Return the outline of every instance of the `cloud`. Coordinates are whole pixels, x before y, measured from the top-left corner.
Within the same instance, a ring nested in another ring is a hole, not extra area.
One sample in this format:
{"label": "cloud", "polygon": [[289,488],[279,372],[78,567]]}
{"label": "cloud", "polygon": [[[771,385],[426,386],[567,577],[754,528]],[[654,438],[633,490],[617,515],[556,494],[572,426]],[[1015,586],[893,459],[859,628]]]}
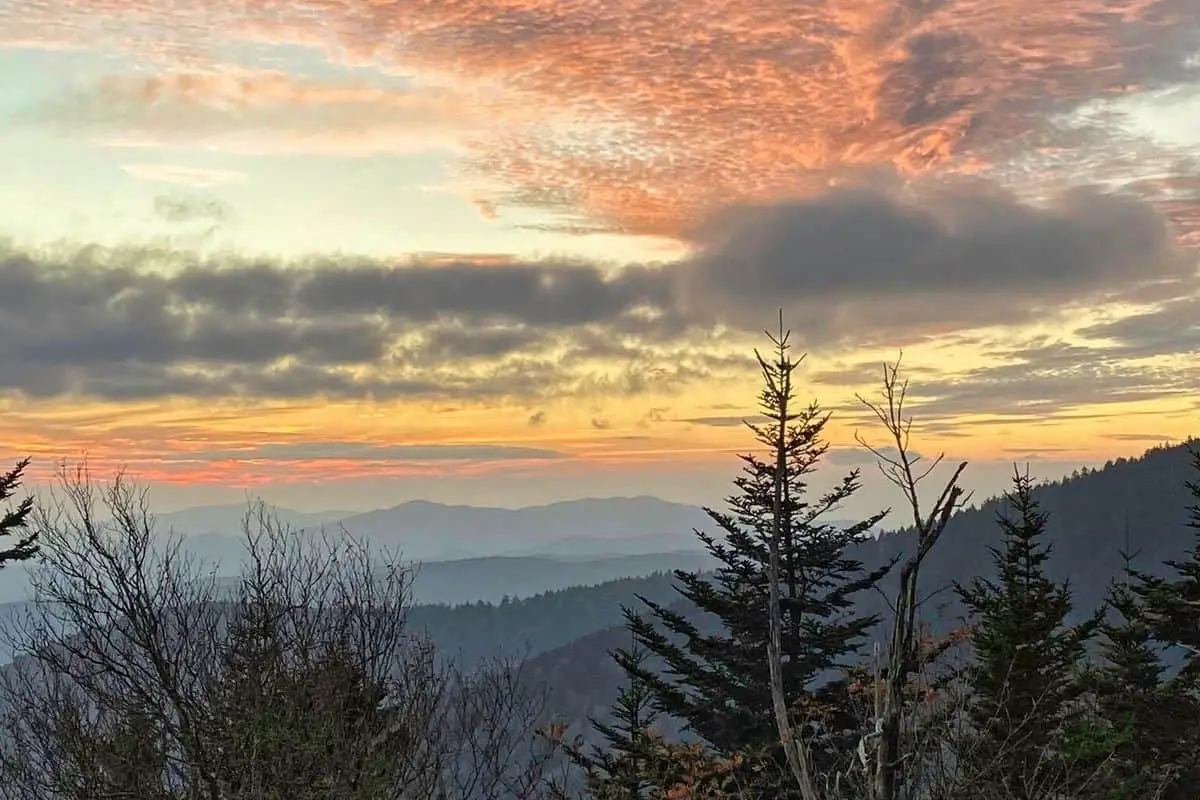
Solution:
{"label": "cloud", "polygon": [[230,218],[232,211],[228,205],[216,199],[201,196],[161,195],[154,198],[154,209],[156,214],[167,222],[178,223],[201,221],[220,223]]}
{"label": "cloud", "polygon": [[[468,141],[471,168],[510,187],[501,200],[560,211],[565,222],[672,236],[731,199],[754,201],[821,186],[828,173],[847,166],[895,165],[911,175],[931,169],[975,170],[1004,164],[1017,150],[1047,141],[1070,152],[1066,161],[1089,162],[1098,145],[1075,130],[1058,137],[1055,118],[1091,103],[1196,80],[1200,7],[1192,0],[1133,0],[1114,4],[1088,0],[937,0],[840,0],[798,5],[790,0],[757,0],[734,8],[677,0],[585,0],[570,4],[500,0],[414,4],[393,0],[318,0],[301,5],[237,0],[94,0],[56,4],[27,0],[0,9],[0,25],[13,39],[116,44],[178,67],[234,42],[287,43],[323,49],[331,60],[443,78],[488,115],[499,94],[504,110],[536,110],[540,125],[507,124]],[[332,116],[311,113],[313,97],[330,100],[330,87],[285,91],[265,77],[266,89],[225,86],[225,95],[269,103],[276,117],[255,117],[251,106],[235,106],[254,124],[275,120],[276,130],[313,131],[317,121],[339,124]],[[408,99],[356,95],[344,102],[349,118],[390,125],[392,143],[404,141],[414,125],[432,133],[446,115],[462,126],[463,108],[407,112]],[[169,104],[197,97],[191,84],[152,96],[169,100],[162,112],[135,109],[136,114],[173,114]],[[364,136],[363,149],[387,145],[388,139]],[[145,97],[121,84],[116,97]],[[201,128],[213,124],[199,112],[190,121]],[[335,127],[327,138],[353,143]],[[110,114],[83,106],[76,113]]]}
{"label": "cloud", "polygon": [[1100,404],[1127,403],[1192,396],[1200,376],[1200,367],[1193,364],[1151,359],[1126,359],[1101,347],[1092,347],[1045,339],[1028,342],[1023,346],[998,348],[989,357],[1001,360],[1001,364],[945,374],[938,380],[926,379],[910,388],[909,397],[914,414],[922,419],[985,414],[1011,419],[1039,415],[1061,414],[1077,408]]}
{"label": "cloud", "polygon": [[545,335],[532,327],[509,327],[477,328],[457,325],[438,327],[428,332],[408,353],[409,358],[438,362],[460,359],[495,358],[524,350],[541,341]]}
{"label": "cloud", "polygon": [[755,424],[764,424],[771,421],[768,417],[753,414],[744,416],[711,416],[684,418],[677,421],[691,424],[712,427],[744,427],[746,423]]}
{"label": "cloud", "polygon": [[309,462],[323,460],[397,462],[552,460],[567,458],[567,453],[549,449],[504,445],[480,444],[377,445],[355,442],[311,442],[307,443],[267,444],[241,449],[206,450],[198,454],[169,456],[181,460],[232,461],[296,461]]}
{"label": "cloud", "polygon": [[1112,434],[1105,434],[1104,438],[1120,441],[1149,442],[1161,443],[1178,441],[1178,436],[1169,436],[1164,434],[1142,433],[1114,433]]}
{"label": "cloud", "polygon": [[527,422],[530,427],[539,427],[545,424],[547,420],[547,413],[543,410],[539,410],[530,416]]}
{"label": "cloud", "polygon": [[499,214],[494,202],[486,198],[475,196],[470,196],[470,201],[480,212],[483,217],[489,221],[493,221],[499,219]]}
{"label": "cloud", "polygon": [[[0,332],[9,344],[0,354],[0,386],[40,396],[80,393],[109,397],[198,396],[341,396],[546,397],[558,393],[633,394],[681,386],[695,379],[746,374],[752,366],[746,345],[781,305],[801,344],[825,351],[885,342],[890,346],[937,334],[1055,318],[1065,307],[1100,308],[1115,302],[1157,303],[1180,320],[1159,324],[1158,337],[1170,337],[1195,306],[1196,263],[1173,243],[1165,221],[1137,199],[1080,189],[1044,206],[1025,203],[987,183],[864,184],[767,206],[735,206],[695,232],[695,254],[673,263],[614,266],[562,259],[527,261],[501,256],[429,256],[398,262],[373,258],[317,255],[290,261],[228,253],[208,255],[143,247],[0,251]],[[226,210],[199,197],[159,198],[157,211],[170,220],[220,217]],[[853,364],[853,375],[815,374],[818,383],[867,376],[865,365]],[[1147,330],[1148,321],[1124,322]],[[1191,340],[1178,333],[1177,348]]]}
{"label": "cloud", "polygon": [[1077,330],[1076,334],[1098,342],[1112,355],[1128,358],[1144,358],[1167,355],[1191,355],[1200,350],[1200,295],[1173,299],[1147,311],[1125,316],[1115,320],[1090,325]]}
{"label": "cloud", "polygon": [[839,364],[834,368],[811,372],[805,376],[807,380],[823,385],[857,387],[866,384],[879,384],[883,376],[883,364],[882,360],[878,362],[861,362],[847,365]]}
{"label": "cloud", "polygon": [[248,176],[244,173],[232,170],[189,167],[185,166],[147,163],[122,164],[121,169],[127,173],[143,180],[170,183],[199,188],[208,188],[220,185],[245,181]]}
{"label": "cloud", "polygon": [[1145,204],[1133,198],[1086,189],[1070,190],[1049,204],[1032,205],[993,185],[976,180],[902,185],[882,183],[839,188],[815,198],[754,206],[735,206],[697,226],[691,234],[699,250],[679,271],[680,303],[688,313],[748,328],[763,319],[770,308],[782,307],[805,343],[852,339],[860,346],[881,335],[937,333],[995,324],[1012,324],[1052,314],[1068,304],[1134,297],[1173,297],[1192,290],[1196,276],[1196,256],[1182,252],[1164,220]]}
{"label": "cloud", "polygon": [[[665,322],[679,337],[662,336],[655,326],[672,315],[662,270],[638,266],[614,271],[565,262],[414,260],[405,264],[338,256],[283,262],[225,254],[211,257],[157,249],[84,247],[40,252],[0,251],[0,334],[8,338],[0,354],[0,388],[42,397],[79,394],[121,399],[184,395],[203,397],[430,397],[459,398],[621,395],[670,390],[687,382],[737,370],[737,363],[696,348],[686,337],[688,326]],[[580,341],[594,338],[597,327],[634,343],[634,357],[618,361],[581,353]]]}
{"label": "cloud", "polygon": [[[818,187],[830,170],[890,163],[913,175],[931,168],[969,169],[1001,159],[1011,142],[1043,133],[1047,114],[1094,98],[1187,78],[1183,58],[1195,41],[1200,9],[1185,0],[1151,0],[1112,11],[1091,0],[1066,0],[1049,7],[1034,0],[953,0],[918,4],[896,0],[847,0],[801,6],[783,0],[762,0],[733,11],[692,3],[594,2],[562,9],[538,4],[521,9],[519,26],[497,3],[476,2],[471,17],[434,13],[415,31],[402,13],[389,15],[386,30],[404,30],[406,55],[436,65],[457,58],[462,72],[506,78],[515,89],[596,122],[592,136],[496,141],[476,161],[480,168],[518,184],[508,200],[558,209],[569,218],[581,210],[619,230],[672,235],[732,197],[757,200]],[[447,45],[465,36],[472,45],[466,54]],[[570,61],[567,75],[550,66]]]}
{"label": "cloud", "polygon": [[[400,88],[375,86],[358,79],[322,80],[290,75],[282,71],[240,68],[230,65],[213,65],[209,70],[150,75],[108,76],[51,101],[26,110],[18,119],[28,124],[50,124],[72,133],[87,132],[112,146],[214,149],[237,154],[266,154],[289,152],[362,155],[461,148],[463,141],[507,120],[515,126],[521,117],[481,98],[470,98],[443,87],[415,86]],[[138,165],[135,173],[150,180],[204,181],[203,171]]]}
{"label": "cloud", "polygon": [[648,409],[641,419],[636,423],[638,426],[644,428],[667,421],[666,414],[670,411],[670,407],[653,407]]}

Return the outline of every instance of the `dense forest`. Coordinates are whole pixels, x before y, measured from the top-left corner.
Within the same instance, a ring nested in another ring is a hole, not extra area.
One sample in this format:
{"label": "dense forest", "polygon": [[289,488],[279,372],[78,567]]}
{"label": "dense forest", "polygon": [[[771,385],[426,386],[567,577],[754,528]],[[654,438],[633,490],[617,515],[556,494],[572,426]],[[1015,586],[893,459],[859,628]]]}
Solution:
{"label": "dense forest", "polygon": [[[848,524],[834,516],[862,485],[857,470],[822,492],[810,485],[826,454],[828,413],[798,393],[786,331],[761,360],[761,423],[749,426],[757,452],[744,456],[729,498],[712,502],[709,529],[696,532],[715,569],[679,570],[495,603],[413,605],[411,568],[379,558],[367,543],[348,537],[298,538],[262,505],[252,506],[245,530],[248,560],[238,581],[219,580],[178,546],[156,538],[143,494],[123,478],[98,486],[85,471],[62,471],[57,506],[18,501],[0,520],[0,563],[39,560],[30,575],[37,601],[4,632],[16,659],[0,673],[0,796],[23,800],[338,798],[798,798],[802,800],[1107,800],[1200,797],[1200,496],[1200,459],[1191,442],[1043,483],[1016,469],[1007,495],[969,506],[965,466],[916,456],[900,365],[887,367],[878,400],[862,400],[880,424],[863,442],[904,499],[908,527],[875,537],[882,513]],[[27,461],[0,477],[0,502],[15,499]]]}

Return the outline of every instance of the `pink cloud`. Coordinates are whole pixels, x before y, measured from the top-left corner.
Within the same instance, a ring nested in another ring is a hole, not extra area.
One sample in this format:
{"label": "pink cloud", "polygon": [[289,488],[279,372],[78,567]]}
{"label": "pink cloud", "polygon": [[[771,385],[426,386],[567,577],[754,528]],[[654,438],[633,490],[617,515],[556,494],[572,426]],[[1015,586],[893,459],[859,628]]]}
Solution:
{"label": "pink cloud", "polygon": [[[165,0],[94,0],[58,3],[26,1],[17,11],[45,37],[69,38],[94,29],[95,18],[150,28],[140,43],[156,54],[190,53],[241,38],[318,45],[342,60],[407,69],[455,83],[468,107],[504,99],[503,107],[537,111],[548,120],[541,126],[483,126],[466,137],[470,167],[511,187],[499,200],[557,210],[570,226],[596,225],[629,232],[674,235],[718,204],[812,191],[840,170],[890,166],[912,175],[932,170],[978,170],[1012,156],[1048,134],[1047,117],[1092,100],[1195,77],[1187,62],[1190,31],[1200,28],[1200,6],[1190,0],[947,0],[919,3],[896,0],[833,0],[819,5],[770,0],[734,4],[647,0],[436,0],[418,5],[398,0],[315,0],[300,6],[281,0],[199,0],[185,5]],[[306,97],[275,85],[254,97],[303,106]],[[463,108],[455,108],[446,129],[460,130]],[[1086,153],[1089,143],[1071,138],[1060,145]],[[372,95],[362,106],[387,107],[387,101]]]}

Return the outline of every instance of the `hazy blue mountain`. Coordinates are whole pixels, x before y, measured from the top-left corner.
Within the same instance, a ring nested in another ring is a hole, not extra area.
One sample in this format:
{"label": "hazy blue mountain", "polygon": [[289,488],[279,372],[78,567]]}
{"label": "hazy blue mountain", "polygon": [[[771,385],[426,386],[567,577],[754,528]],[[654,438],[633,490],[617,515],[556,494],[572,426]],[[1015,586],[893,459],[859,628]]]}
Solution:
{"label": "hazy blue mountain", "polygon": [[[681,565],[657,556],[678,551],[701,552],[691,532],[695,526],[706,526],[707,518],[702,509],[648,497],[574,500],[520,509],[444,505],[425,501],[413,501],[390,508],[361,513],[334,510],[310,513],[274,507],[280,521],[310,536],[339,526],[379,547],[399,552],[405,560],[423,562],[462,560],[467,570],[469,560],[500,556],[533,556],[557,559],[552,563],[531,562],[521,567],[510,561],[500,571],[509,578],[431,588],[432,602],[460,602],[511,595],[524,596],[539,591],[653,572]],[[171,530],[184,537],[185,549],[206,562],[217,564],[219,574],[233,575],[245,554],[241,531],[247,505],[231,503],[156,514],[156,528],[165,537]],[[13,566],[0,575],[0,603],[28,598],[28,580],[23,567]],[[607,561],[573,569],[564,567],[568,560]],[[621,561],[626,556],[652,556],[650,562]],[[533,576],[546,569],[544,579]]]}
{"label": "hazy blue mountain", "polygon": [[[599,557],[649,554],[700,549],[691,529],[707,525],[707,517],[700,508],[647,497],[575,500],[517,509],[442,504],[416,500],[393,507],[360,513],[332,511],[309,514],[276,508],[280,521],[311,535],[339,526],[381,548],[399,551],[406,560],[426,562],[504,556]],[[245,506],[230,505],[191,509],[157,516],[159,528],[188,534],[188,549],[207,559],[225,562],[243,557],[240,535]]]}
{"label": "hazy blue mountain", "polygon": [[[713,564],[704,554],[693,551],[604,558],[496,557],[431,562],[421,565],[413,584],[417,601],[410,621],[416,628],[430,631],[442,652],[474,658],[503,651],[528,652],[532,674],[547,681],[553,689],[555,709],[572,719],[604,712],[622,677],[606,656],[610,649],[629,645],[629,634],[620,626],[620,605],[637,605],[635,593],[689,612],[682,603],[673,602],[672,577],[653,573],[676,568],[706,570]],[[1194,540],[1185,523],[1191,498],[1183,482],[1193,476],[1184,447],[1154,449],[1140,459],[1112,461],[1107,467],[1040,486],[1035,492],[1049,518],[1047,535],[1054,548],[1049,571],[1072,582],[1079,614],[1094,607],[1120,568],[1120,549],[1139,550],[1138,567],[1151,570],[1163,559],[1185,557]],[[938,589],[990,570],[988,551],[1000,532],[995,520],[1001,502],[991,499],[956,516],[924,568],[921,595],[936,594],[924,607],[929,616],[939,616],[941,625],[955,624],[956,611],[950,593]],[[912,549],[913,532],[900,530],[863,544],[857,555],[870,565]],[[882,599],[873,592],[860,597],[864,610],[884,611]],[[703,629],[712,625],[711,619],[696,619]],[[10,579],[17,570],[6,570],[1,579]],[[14,607],[0,607],[0,618]],[[485,598],[492,602],[462,603]],[[562,539],[547,538],[546,546]]]}
{"label": "hazy blue mountain", "polygon": [[[416,603],[409,612],[408,623],[414,631],[428,633],[441,652],[463,659],[468,664],[493,655],[534,656],[608,627],[620,617],[620,605],[629,603],[635,594],[669,603],[674,595],[674,580],[665,567],[636,576],[588,582],[589,572],[578,570],[553,573],[552,564],[524,559],[482,559],[469,562],[435,562],[424,566],[418,581]],[[547,581],[535,572],[536,565],[551,575],[550,581],[575,578],[581,585],[537,591],[498,593],[484,601],[463,602],[464,585],[485,571],[498,574],[485,580],[495,585],[506,572],[512,584],[531,589]],[[660,561],[696,569],[696,564],[664,554],[641,563],[593,562],[590,575],[629,569],[642,572]],[[0,604],[0,630],[27,611],[27,601]],[[12,655],[4,637],[0,635],[0,665],[9,661]]]}
{"label": "hazy blue mountain", "polygon": [[[576,554],[597,554],[622,552],[614,546],[621,540],[641,539],[641,551],[662,552],[675,549],[694,527],[705,525],[708,518],[700,508],[647,497],[574,500],[517,509],[445,505],[420,500],[349,517],[341,521],[351,533],[367,538],[376,545],[399,549],[406,559],[422,561],[523,554],[560,553],[563,540],[598,540],[595,547],[582,546]],[[603,541],[613,542],[614,547],[603,547]],[[665,544],[649,546],[658,539]]]}
{"label": "hazy blue mountain", "polygon": [[665,552],[703,552],[703,545],[690,529],[676,534],[623,537],[614,539],[590,536],[572,537],[506,552],[505,556],[537,556],[564,559],[646,555]]}
{"label": "hazy blue mountain", "polygon": [[478,601],[499,602],[505,598],[526,598],[543,592],[602,583],[623,578],[636,578],[676,569],[705,570],[715,568],[716,562],[705,552],[677,552],[578,560],[565,560],[542,557],[499,557],[430,562],[419,565],[413,580],[413,593],[415,602],[452,605]]}
{"label": "hazy blue mountain", "polygon": [[[176,532],[192,535],[206,534],[237,535],[242,529],[242,522],[248,508],[248,503],[194,507],[172,512],[155,514],[158,528],[164,532],[173,528]],[[330,510],[307,513],[280,507],[272,507],[280,521],[292,527],[303,528],[335,523],[339,520],[356,515],[356,511]]]}

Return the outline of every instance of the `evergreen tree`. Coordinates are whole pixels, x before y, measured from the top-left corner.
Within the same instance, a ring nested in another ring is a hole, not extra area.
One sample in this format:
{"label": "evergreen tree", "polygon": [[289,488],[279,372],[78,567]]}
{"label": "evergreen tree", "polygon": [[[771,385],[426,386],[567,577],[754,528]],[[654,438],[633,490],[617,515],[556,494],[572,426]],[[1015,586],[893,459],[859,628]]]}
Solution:
{"label": "evergreen tree", "polygon": [[[660,747],[661,741],[652,728],[658,714],[653,705],[653,696],[639,674],[631,674],[627,685],[621,690],[612,710],[612,723],[590,719],[593,728],[603,739],[605,745],[594,747],[589,755],[577,744],[564,746],[570,760],[585,771],[588,796],[594,800],[636,800],[652,796],[653,791],[661,786],[655,778],[657,756],[661,756]],[[613,656],[636,666],[639,671],[644,670],[647,652],[635,642],[629,650],[618,650]]]}
{"label": "evergreen tree", "polygon": [[[1143,615],[1151,627],[1155,639],[1168,647],[1182,651],[1183,663],[1176,679],[1191,690],[1200,691],[1200,482],[1189,480],[1186,484],[1195,502],[1189,509],[1188,527],[1193,530],[1195,543],[1188,561],[1171,561],[1165,562],[1176,574],[1171,580],[1139,572],[1135,591],[1144,604]],[[1193,471],[1200,475],[1200,450],[1191,449]]]}
{"label": "evergreen tree", "polygon": [[[33,500],[28,496],[14,507],[6,510],[0,518],[0,537],[14,536],[28,530],[28,518],[33,510]],[[0,568],[9,562],[20,562],[34,558],[39,553],[36,533],[27,533],[18,539],[11,547],[0,549]],[[21,460],[8,472],[0,475],[0,501],[10,500],[21,485],[24,472],[31,461],[27,458]]]}
{"label": "evergreen tree", "polygon": [[973,660],[965,670],[972,738],[962,757],[960,774],[974,797],[998,796],[1020,800],[1052,796],[1078,777],[1059,746],[1078,720],[1078,702],[1085,687],[1080,675],[1087,642],[1101,623],[1100,613],[1074,627],[1065,624],[1072,607],[1069,585],[1053,582],[1043,570],[1052,549],[1041,542],[1047,518],[1038,508],[1029,476],[1018,472],[1006,499],[1014,516],[998,515],[1003,532],[1002,546],[991,548],[998,580],[976,578],[970,586],[956,585],[956,592],[976,622],[971,634]]}
{"label": "evergreen tree", "polygon": [[229,638],[221,647],[221,678],[214,704],[209,737],[216,763],[218,779],[228,797],[270,800],[303,800],[329,797],[366,798],[379,797],[401,771],[394,754],[372,753],[371,739],[386,743],[395,710],[386,708],[387,687],[369,678],[351,651],[338,642],[315,647],[296,640],[288,629],[286,608],[258,602],[246,604],[231,621]]}
{"label": "evergreen tree", "polygon": [[[1108,704],[1124,712],[1132,724],[1128,771],[1133,772],[1132,782],[1139,789],[1147,785],[1162,791],[1161,796],[1168,799],[1192,797],[1200,781],[1200,766],[1193,755],[1200,746],[1200,641],[1200,482],[1187,480],[1186,485],[1195,502],[1189,508],[1189,525],[1196,539],[1188,561],[1166,561],[1175,575],[1168,578],[1128,569],[1130,578],[1114,605],[1127,622],[1118,632],[1125,640],[1136,636],[1136,650],[1108,655],[1113,683],[1108,693]],[[1178,668],[1169,672],[1160,653],[1164,650],[1181,658]],[[1200,451],[1191,450],[1193,472],[1200,473]]]}
{"label": "evergreen tree", "polygon": [[1108,603],[1116,619],[1106,620],[1100,627],[1102,664],[1094,671],[1095,710],[1102,743],[1092,754],[1102,777],[1094,795],[1113,800],[1130,800],[1145,797],[1179,800],[1193,796],[1191,788],[1200,780],[1200,772],[1190,765],[1195,751],[1194,740],[1183,734],[1200,714],[1196,699],[1164,678],[1165,669],[1138,592],[1140,585],[1126,558],[1126,580],[1111,586]]}
{"label": "evergreen tree", "polygon": [[[665,665],[665,672],[654,673],[627,656],[617,658],[627,673],[645,682],[659,709],[684,721],[721,757],[744,757],[740,781],[744,788],[777,797],[799,796],[787,769],[772,706],[768,653],[771,540],[775,537],[779,570],[782,680],[790,713],[806,723],[797,729],[803,745],[810,749],[817,774],[828,774],[842,765],[857,739],[858,725],[840,669],[843,659],[855,652],[878,617],[854,613],[854,596],[875,585],[891,565],[867,574],[861,563],[846,556],[846,548],[864,539],[883,513],[842,530],[822,520],[859,489],[859,471],[850,471],[834,489],[820,496],[810,491],[809,480],[828,447],[822,436],[829,417],[815,401],[797,413],[787,410],[793,395],[791,376],[798,364],[781,346],[777,362],[759,359],[764,381],[760,405],[768,423],[747,425],[768,456],[742,455],[743,472],[734,482],[738,492],[728,499],[729,513],[705,509],[724,535],[724,542],[702,531],[696,533],[720,565],[710,579],[697,572],[677,571],[678,591],[697,608],[721,621],[718,633],[703,632],[692,617],[639,597],[649,615],[626,609],[626,621],[637,642]],[[780,473],[782,490],[776,510],[776,473]]]}

